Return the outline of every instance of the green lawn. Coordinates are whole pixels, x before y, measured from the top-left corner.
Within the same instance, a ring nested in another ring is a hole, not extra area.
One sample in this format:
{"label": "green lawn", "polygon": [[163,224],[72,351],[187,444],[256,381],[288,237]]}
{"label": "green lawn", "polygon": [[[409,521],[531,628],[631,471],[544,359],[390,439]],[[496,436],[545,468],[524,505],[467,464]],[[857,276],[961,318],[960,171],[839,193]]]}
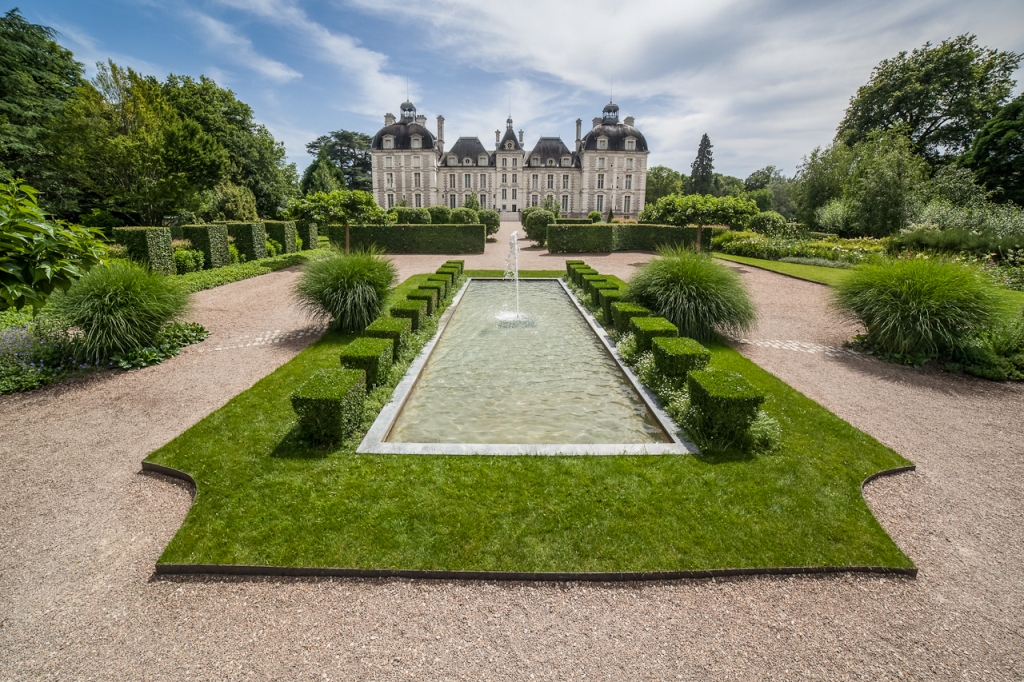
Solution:
{"label": "green lawn", "polygon": [[[331,333],[146,459],[188,473],[197,481],[197,495],[184,523],[161,556],[159,562],[394,569],[529,571],[652,571],[781,566],[913,566],[877,522],[861,496],[860,483],[874,472],[910,463],[725,346],[713,346],[713,365],[740,372],[769,396],[765,409],[784,426],[782,451],[772,456],[712,458],[701,456],[530,457],[354,455],[361,433],[333,452],[309,449],[296,440],[288,394],[317,368],[337,366],[339,349],[353,337]],[[371,396],[378,409],[391,389],[387,386]],[[415,286],[424,276],[416,276],[401,286]]]}

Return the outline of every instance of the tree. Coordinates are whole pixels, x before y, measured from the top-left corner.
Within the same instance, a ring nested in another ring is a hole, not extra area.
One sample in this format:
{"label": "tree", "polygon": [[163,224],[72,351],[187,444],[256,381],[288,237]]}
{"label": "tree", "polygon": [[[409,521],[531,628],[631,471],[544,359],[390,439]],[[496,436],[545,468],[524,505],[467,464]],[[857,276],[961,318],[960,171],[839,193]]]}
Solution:
{"label": "tree", "polygon": [[44,167],[43,160],[50,155],[44,134],[50,121],[62,113],[64,105],[82,83],[82,64],[74,60],[72,53],[56,43],[54,29],[27,22],[16,8],[0,17],[0,168],[6,167],[12,176],[26,178],[37,183]]}
{"label": "tree", "polygon": [[681,193],[682,187],[680,173],[666,166],[659,165],[648,169],[646,181],[646,195],[645,200],[648,204],[653,203],[664,196]]}
{"label": "tree", "polygon": [[905,128],[916,152],[935,162],[946,156],[959,155],[969,147],[977,132],[994,116],[1011,95],[1015,82],[1012,76],[1021,58],[1019,54],[978,47],[975,35],[963,35],[933,46],[930,42],[910,53],[902,52],[892,59],[883,60],[873,71],[868,83],[857,90],[837,131],[837,139],[849,145],[865,140],[872,131]]}
{"label": "tree", "polygon": [[695,161],[691,165],[692,193],[701,195],[714,193],[714,175],[712,147],[709,137],[705,132],[701,139]]}
{"label": "tree", "polygon": [[345,188],[345,179],[341,170],[322,152],[305,170],[300,183],[300,191],[302,195],[306,195],[318,192],[329,192]]}
{"label": "tree", "polygon": [[229,180],[225,180],[203,195],[201,201],[201,209],[197,212],[201,218],[211,222],[225,220],[229,221],[252,222],[259,219],[254,195],[247,187],[236,185]]}
{"label": "tree", "polygon": [[1024,95],[1021,95],[1001,109],[978,133],[969,152],[964,156],[964,163],[975,171],[977,180],[995,193],[994,199],[998,201],[1012,201],[1019,205],[1024,205]]}
{"label": "tree", "polygon": [[836,142],[826,148],[816,147],[804,161],[797,173],[796,197],[797,201],[796,217],[798,221],[813,229],[820,227],[817,218],[817,210],[831,201],[840,198],[843,193],[843,184],[850,171],[854,158],[852,149],[844,144]]}
{"label": "tree", "polygon": [[468,208],[474,211],[480,211],[480,204],[478,196],[475,192],[471,192],[465,196],[463,207]]}
{"label": "tree", "polygon": [[101,263],[106,254],[106,248],[101,230],[57,221],[49,221],[38,206],[36,190],[28,185],[16,183],[0,184],[0,311],[11,307],[18,309],[31,305],[35,309],[40,308],[55,289],[66,290],[92,267]]}
{"label": "tree", "polygon": [[[659,199],[655,204],[648,203],[639,216],[640,222],[667,224],[679,226],[696,225],[700,227],[707,225],[724,224],[736,227],[744,225],[749,218],[759,212],[755,203],[747,199],[732,197],[716,197],[712,195],[672,195]],[[702,248],[701,229],[697,230],[696,247],[698,251]]]}
{"label": "tree", "polygon": [[717,196],[741,196],[744,192],[744,182],[739,178],[718,173],[714,173],[712,182],[713,190],[711,193]]}
{"label": "tree", "polygon": [[553,195],[546,196],[542,205],[543,209],[550,212],[556,219],[561,217],[561,212],[559,203]]}
{"label": "tree", "polygon": [[393,218],[377,204],[371,193],[358,190],[337,190],[329,193],[318,192],[300,199],[291,199],[287,209],[287,215],[292,219],[313,221],[320,227],[326,227],[333,224],[340,224],[345,226],[345,249],[348,253],[350,246],[350,224],[366,224],[387,225]]}
{"label": "tree", "polygon": [[768,188],[769,184],[774,180],[781,177],[781,174],[774,165],[769,165],[761,169],[755,171],[748,176],[744,182],[744,189],[749,192]]}
{"label": "tree", "polygon": [[345,187],[367,191],[372,191],[370,145],[373,138],[363,133],[344,130],[338,130],[319,137],[305,146],[310,155],[318,156],[323,153],[340,168],[345,180]]}

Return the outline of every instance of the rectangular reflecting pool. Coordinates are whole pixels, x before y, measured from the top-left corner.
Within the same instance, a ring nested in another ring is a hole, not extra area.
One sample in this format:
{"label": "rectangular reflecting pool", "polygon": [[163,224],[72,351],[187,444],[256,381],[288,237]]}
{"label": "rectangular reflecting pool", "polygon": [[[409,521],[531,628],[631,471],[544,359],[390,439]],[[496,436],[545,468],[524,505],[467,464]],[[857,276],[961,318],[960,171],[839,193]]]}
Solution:
{"label": "rectangular reflecting pool", "polygon": [[441,454],[662,454],[690,452],[693,447],[679,440],[667,418],[615,357],[609,341],[558,280],[520,280],[520,317],[510,321],[509,310],[515,300],[511,281],[469,280],[442,319],[437,338],[423,350],[362,443],[359,452]]}

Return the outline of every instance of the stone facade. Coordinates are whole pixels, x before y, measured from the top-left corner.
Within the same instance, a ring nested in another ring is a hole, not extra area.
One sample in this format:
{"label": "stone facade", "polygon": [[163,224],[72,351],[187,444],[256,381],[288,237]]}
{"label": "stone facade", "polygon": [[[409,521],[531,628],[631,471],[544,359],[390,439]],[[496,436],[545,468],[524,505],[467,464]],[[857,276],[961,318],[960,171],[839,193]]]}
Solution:
{"label": "stone facade", "polygon": [[610,208],[617,217],[635,218],[644,206],[648,149],[644,136],[634,127],[632,116],[620,123],[618,106],[610,102],[587,134],[582,136],[582,121],[577,119],[575,149],[570,150],[559,137],[541,137],[530,152],[523,147],[523,131],[514,132],[512,118],[507,119],[505,132],[495,131],[495,148],[489,151],[477,137],[460,137],[450,150],[445,150],[443,116],[438,116],[436,136],[425,127],[426,117],[417,115],[413,103],[404,102],[398,120],[391,114],[385,115],[385,126],[375,135],[371,144],[373,192],[377,202],[387,209],[404,200],[410,206],[463,206],[468,194],[476,194],[482,207],[513,214],[528,206],[541,205],[549,195],[559,203],[563,216],[583,216],[594,209],[605,215]]}

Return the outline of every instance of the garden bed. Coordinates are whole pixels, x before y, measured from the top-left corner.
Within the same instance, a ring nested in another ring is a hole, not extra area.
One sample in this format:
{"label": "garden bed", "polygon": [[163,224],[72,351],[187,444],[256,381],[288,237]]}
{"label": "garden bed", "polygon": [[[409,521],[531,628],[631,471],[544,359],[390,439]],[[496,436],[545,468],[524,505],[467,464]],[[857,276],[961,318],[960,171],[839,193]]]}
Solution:
{"label": "garden bed", "polygon": [[[339,350],[354,337],[329,334],[149,457],[147,463],[187,473],[197,485],[194,503],[182,526],[159,559],[158,571],[207,571],[230,565],[317,569],[571,573],[697,571],[713,569],[767,570],[773,567],[808,567],[818,570],[870,566],[911,572],[913,565],[880,526],[861,496],[861,482],[880,471],[909,466],[907,461],[723,345],[712,345],[712,366],[737,371],[769,397],[763,408],[783,426],[782,446],[776,455],[750,457],[702,456],[527,457],[355,455],[356,447],[412,358],[406,355],[393,369],[386,385],[375,390],[362,429],[329,453],[300,444],[288,395],[315,370],[337,366]],[[419,285],[427,276],[414,276],[400,286],[399,295]]]}

